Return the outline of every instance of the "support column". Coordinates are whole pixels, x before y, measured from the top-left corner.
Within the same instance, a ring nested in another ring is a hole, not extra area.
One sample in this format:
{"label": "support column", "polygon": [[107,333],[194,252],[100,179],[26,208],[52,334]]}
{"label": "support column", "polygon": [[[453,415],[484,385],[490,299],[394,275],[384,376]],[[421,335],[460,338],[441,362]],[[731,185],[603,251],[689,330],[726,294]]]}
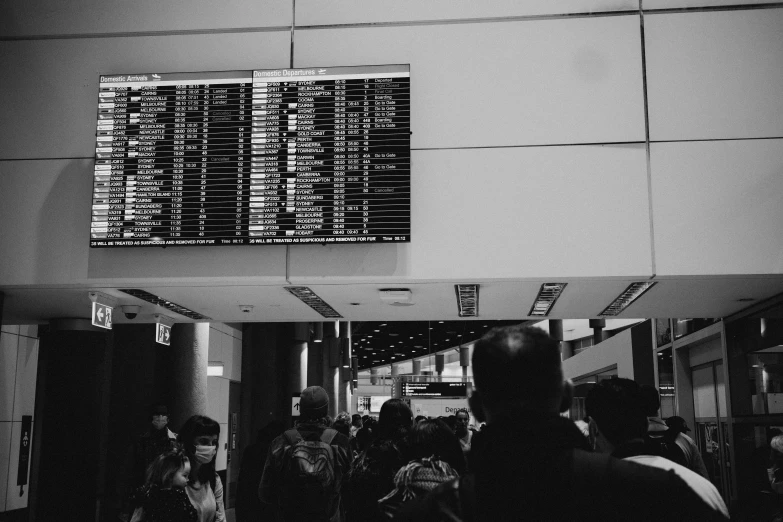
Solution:
{"label": "support column", "polygon": [[319,386],[323,387],[323,353],[324,349],[323,334],[323,323],[313,323],[314,331],[312,342],[308,346],[307,371],[307,387],[314,386]]}
{"label": "support column", "polygon": [[418,382],[419,378],[415,376],[420,376],[421,374],[421,360],[413,360],[412,363],[412,373],[414,377],[413,377],[412,381],[414,382]]}
{"label": "support column", "polygon": [[323,323],[324,334],[322,366],[323,368],[323,382],[322,386],[329,397],[329,415],[333,417],[336,415],[338,397],[339,375],[339,354],[338,323],[335,321],[327,321]]}
{"label": "support column", "polygon": [[470,358],[469,347],[465,346],[461,346],[459,350],[460,350],[460,365],[462,369],[462,374],[463,378],[467,379],[468,375],[468,369],[470,365]]}
{"label": "support column", "polygon": [[341,378],[339,383],[338,404],[337,412],[350,412],[352,395],[351,390],[351,371],[350,367],[352,354],[351,333],[351,326],[349,321],[340,321],[339,324],[340,348],[341,346],[340,374]]}
{"label": "support column", "polygon": [[208,357],[209,323],[180,323],[172,326],[171,359],[173,369],[170,390],[172,390],[170,408],[172,412],[170,423],[174,426],[180,426],[191,416],[197,414],[206,415],[207,409],[207,379]]}
{"label": "support column", "polygon": [[566,356],[566,347],[563,341],[563,321],[559,319],[549,319],[549,333],[551,338],[559,342],[561,354],[561,360],[564,360],[568,358],[573,354],[569,353]]}
{"label": "support column", "polygon": [[378,372],[377,368],[371,368],[370,371],[370,384],[373,385],[377,385],[378,383]]}
{"label": "support column", "polygon": [[445,368],[445,354],[435,354],[436,368],[436,372],[439,377],[442,377],[443,372]]}
{"label": "support column", "polygon": [[289,391],[289,397],[294,393],[300,392],[307,387],[307,372],[308,357],[309,323],[294,323],[294,330],[292,346],[289,354],[288,373],[287,379]]}
{"label": "support column", "polygon": [[393,378],[398,377],[399,373],[399,367],[397,364],[393,363],[391,365],[391,377]]}
{"label": "support column", "polygon": [[597,345],[604,340],[602,329],[606,327],[606,323],[604,319],[589,319],[589,325],[593,330],[593,345]]}

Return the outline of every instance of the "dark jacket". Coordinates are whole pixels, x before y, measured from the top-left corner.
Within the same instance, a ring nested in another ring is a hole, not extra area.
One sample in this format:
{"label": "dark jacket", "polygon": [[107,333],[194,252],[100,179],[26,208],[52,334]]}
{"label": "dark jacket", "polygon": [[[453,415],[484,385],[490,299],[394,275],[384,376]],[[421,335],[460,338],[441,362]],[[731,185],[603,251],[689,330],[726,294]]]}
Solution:
{"label": "dark jacket", "polygon": [[360,453],[353,463],[346,479],[343,496],[348,522],[368,522],[389,520],[379,509],[378,501],[388,495],[395,488],[394,479],[395,475],[399,469],[408,463],[408,456],[407,441],[403,433],[392,439],[386,439],[374,440],[366,450]]}
{"label": "dark jacket", "polygon": [[134,497],[135,507],[142,507],[144,511],[144,522],[198,522],[198,513],[191,503],[185,490],[181,488],[162,489],[156,485],[150,485],[138,489]]}
{"label": "dark jacket", "polygon": [[441,486],[426,497],[404,505],[395,520],[428,521],[495,521],[540,520],[552,521],[609,520],[613,521],[642,520],[724,520],[722,516],[708,507],[674,473],[590,452],[587,441],[572,421],[553,415],[528,414],[523,420],[494,422],[474,438],[470,459],[471,473]]}
{"label": "dark jacket", "polygon": [[[289,446],[284,436],[283,434],[274,439],[270,446],[258,491],[260,501],[278,506],[281,493],[282,483],[282,475],[284,470],[286,450]],[[338,432],[331,443],[335,459],[335,476],[338,484],[342,485],[342,481],[349,468],[353,459],[348,437]],[[326,427],[322,425],[301,423],[296,426],[302,438],[307,441],[318,441]],[[323,520],[334,519],[334,517],[326,516]]]}

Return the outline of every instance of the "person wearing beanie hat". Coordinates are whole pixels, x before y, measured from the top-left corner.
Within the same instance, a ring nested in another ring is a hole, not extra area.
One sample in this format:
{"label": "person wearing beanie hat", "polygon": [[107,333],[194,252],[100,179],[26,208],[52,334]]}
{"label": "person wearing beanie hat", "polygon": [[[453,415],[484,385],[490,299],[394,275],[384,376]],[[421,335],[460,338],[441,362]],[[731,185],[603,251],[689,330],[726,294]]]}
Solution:
{"label": "person wearing beanie hat", "polygon": [[279,506],[283,521],[343,522],[344,518],[341,503],[341,493],[343,478],[350,467],[353,457],[348,437],[329,427],[328,417],[329,397],[325,390],[318,386],[311,386],[301,392],[299,405],[300,417],[294,428],[277,437],[271,444],[258,490],[258,496],[262,502]]}

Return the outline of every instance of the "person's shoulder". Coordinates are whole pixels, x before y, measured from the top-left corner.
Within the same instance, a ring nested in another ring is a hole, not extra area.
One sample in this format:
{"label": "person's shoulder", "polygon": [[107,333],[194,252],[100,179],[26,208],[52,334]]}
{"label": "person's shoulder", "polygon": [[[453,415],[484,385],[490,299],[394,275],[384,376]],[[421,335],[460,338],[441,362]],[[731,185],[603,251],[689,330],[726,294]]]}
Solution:
{"label": "person's shoulder", "polygon": [[331,429],[336,432],[334,437],[332,440],[332,444],[341,446],[350,447],[350,441],[349,437],[332,428],[326,428],[324,431],[327,429]]}

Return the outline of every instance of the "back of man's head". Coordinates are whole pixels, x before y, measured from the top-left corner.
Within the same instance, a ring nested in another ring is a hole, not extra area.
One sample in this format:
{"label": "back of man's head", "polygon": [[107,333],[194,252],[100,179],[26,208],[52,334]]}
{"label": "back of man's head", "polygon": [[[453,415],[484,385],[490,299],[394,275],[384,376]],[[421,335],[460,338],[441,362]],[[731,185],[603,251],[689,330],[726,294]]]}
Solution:
{"label": "back of man's head", "polygon": [[494,410],[494,413],[515,413],[514,409],[547,411],[556,412],[559,408],[563,391],[563,376],[559,343],[542,330],[534,327],[516,325],[504,327],[494,328],[477,341],[474,347],[472,361],[476,391],[480,395],[485,409]]}
{"label": "back of man's head", "polygon": [[616,446],[632,439],[644,437],[647,430],[647,419],[643,409],[639,385],[633,380],[621,378],[614,378],[601,381],[588,392],[585,403],[587,414],[597,425],[600,431],[607,440]]}
{"label": "back of man's head", "polygon": [[660,407],[660,398],[658,390],[654,386],[648,385],[644,385],[640,387],[640,393],[642,398],[643,406],[646,416],[651,417],[655,417],[658,415],[658,411]]}

